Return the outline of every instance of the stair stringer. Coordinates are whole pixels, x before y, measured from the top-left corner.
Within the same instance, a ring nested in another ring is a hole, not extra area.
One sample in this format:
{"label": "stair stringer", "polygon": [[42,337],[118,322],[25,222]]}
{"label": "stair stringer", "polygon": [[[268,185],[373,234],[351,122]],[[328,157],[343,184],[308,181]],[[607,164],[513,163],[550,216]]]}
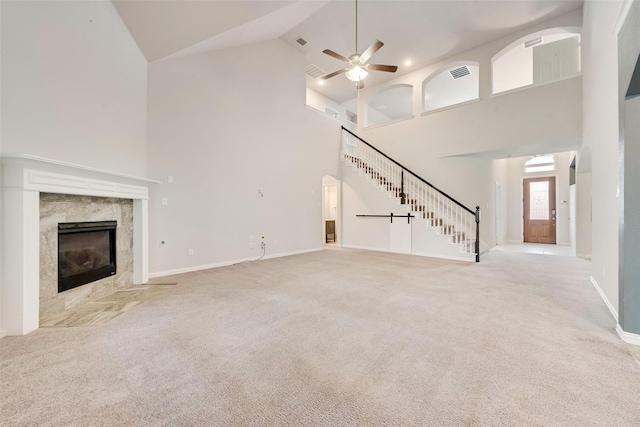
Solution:
{"label": "stair stringer", "polygon": [[[452,243],[453,237],[441,233],[442,227],[430,225],[434,221],[417,218],[419,212],[411,212],[411,205],[401,204],[401,199],[397,197],[395,191],[389,191],[375,179],[371,178],[369,174],[348,161],[344,161],[341,166],[343,190],[342,210],[343,214],[343,246],[357,248],[392,252],[389,243],[389,218],[369,218],[355,217],[359,214],[374,215],[388,215],[392,212],[396,215],[405,215],[409,213],[416,216],[412,220],[412,254],[423,256],[472,262],[476,261],[474,253],[463,253],[463,243]],[[407,221],[407,218],[398,218],[393,221]]]}

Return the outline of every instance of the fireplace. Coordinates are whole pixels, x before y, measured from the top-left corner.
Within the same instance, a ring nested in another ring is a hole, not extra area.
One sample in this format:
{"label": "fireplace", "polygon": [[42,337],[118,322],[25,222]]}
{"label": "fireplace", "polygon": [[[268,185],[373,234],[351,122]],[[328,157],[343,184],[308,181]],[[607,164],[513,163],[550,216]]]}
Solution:
{"label": "fireplace", "polygon": [[[100,299],[119,289],[148,282],[148,212],[149,186],[159,181],[23,154],[1,154],[0,161],[3,173],[4,208],[0,218],[4,230],[3,241],[4,247],[2,311],[3,317],[0,321],[0,335],[24,335],[38,328],[41,322],[53,319],[68,310]],[[117,221],[117,273],[63,292],[58,292],[58,224],[73,221]]]}
{"label": "fireplace", "polygon": [[82,222],[58,223],[58,293],[63,292],[88,283],[116,274],[116,235],[117,221],[99,221],[97,222]]}

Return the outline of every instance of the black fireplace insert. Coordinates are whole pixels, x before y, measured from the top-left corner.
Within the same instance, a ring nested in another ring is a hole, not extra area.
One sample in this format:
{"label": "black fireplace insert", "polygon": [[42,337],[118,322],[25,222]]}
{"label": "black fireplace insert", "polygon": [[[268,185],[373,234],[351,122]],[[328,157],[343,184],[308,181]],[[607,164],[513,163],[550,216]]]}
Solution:
{"label": "black fireplace insert", "polygon": [[58,293],[116,274],[116,235],[117,221],[101,221],[99,222],[58,223]]}

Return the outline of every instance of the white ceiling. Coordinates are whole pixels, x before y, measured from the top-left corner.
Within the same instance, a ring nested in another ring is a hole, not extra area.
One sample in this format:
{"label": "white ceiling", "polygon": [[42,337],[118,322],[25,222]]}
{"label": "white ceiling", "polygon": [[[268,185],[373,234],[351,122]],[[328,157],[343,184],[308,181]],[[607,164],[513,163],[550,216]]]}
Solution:
{"label": "white ceiling", "polygon": [[[278,37],[304,54],[308,63],[312,63],[328,73],[343,68],[343,63],[322,53],[327,48],[348,57],[355,52],[355,2],[351,0],[300,0],[296,1],[252,0],[195,1],[187,0],[113,0],[115,6],[146,58],[151,62],[165,58],[204,52]],[[369,62],[400,66],[397,74],[371,71],[365,82],[369,86],[379,84],[390,78],[476,47],[534,24],[581,7],[584,0],[421,0],[358,0],[358,48],[359,54],[377,38],[386,44]],[[339,103],[352,99],[357,95],[354,85],[343,76],[336,76],[321,86],[307,76],[307,84],[315,90]],[[302,47],[294,40],[303,37],[308,43]],[[408,58],[414,62],[410,67],[403,66]]]}

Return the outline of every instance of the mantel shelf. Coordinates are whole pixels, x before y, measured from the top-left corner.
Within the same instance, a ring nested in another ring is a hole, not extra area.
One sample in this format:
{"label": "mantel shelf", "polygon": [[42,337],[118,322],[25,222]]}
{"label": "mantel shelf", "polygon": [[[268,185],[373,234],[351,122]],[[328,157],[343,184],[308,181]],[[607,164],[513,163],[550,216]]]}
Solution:
{"label": "mantel shelf", "polygon": [[164,182],[148,178],[119,173],[91,167],[60,161],[27,154],[0,154],[0,160],[5,161],[5,159],[10,160],[27,160],[51,165],[62,166],[67,168],[88,171],[121,178],[155,184],[161,184]]}

